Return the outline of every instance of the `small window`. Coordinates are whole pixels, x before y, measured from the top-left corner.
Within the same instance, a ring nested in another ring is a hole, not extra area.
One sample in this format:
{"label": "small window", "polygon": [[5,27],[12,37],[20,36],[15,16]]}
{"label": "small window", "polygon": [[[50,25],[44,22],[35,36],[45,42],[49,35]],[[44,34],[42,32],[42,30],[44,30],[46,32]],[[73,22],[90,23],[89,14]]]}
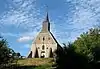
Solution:
{"label": "small window", "polygon": [[48,50],[48,47],[47,48]]}
{"label": "small window", "polygon": [[42,50],[46,49],[45,48],[44,44],[42,47]]}
{"label": "small window", "polygon": [[50,40],[50,38],[47,39]]}
{"label": "small window", "polygon": [[43,42],[45,40],[44,36],[43,38]]}

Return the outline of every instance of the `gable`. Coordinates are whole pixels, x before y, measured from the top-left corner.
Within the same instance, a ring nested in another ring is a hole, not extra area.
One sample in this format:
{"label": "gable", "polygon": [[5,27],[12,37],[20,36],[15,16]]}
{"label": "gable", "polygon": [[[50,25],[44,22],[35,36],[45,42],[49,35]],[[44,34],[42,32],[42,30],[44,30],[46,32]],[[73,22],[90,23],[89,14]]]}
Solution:
{"label": "gable", "polygon": [[44,44],[56,44],[57,42],[53,35],[49,32],[43,33],[40,32],[37,36],[34,42],[34,43],[39,44],[43,44],[44,41]]}

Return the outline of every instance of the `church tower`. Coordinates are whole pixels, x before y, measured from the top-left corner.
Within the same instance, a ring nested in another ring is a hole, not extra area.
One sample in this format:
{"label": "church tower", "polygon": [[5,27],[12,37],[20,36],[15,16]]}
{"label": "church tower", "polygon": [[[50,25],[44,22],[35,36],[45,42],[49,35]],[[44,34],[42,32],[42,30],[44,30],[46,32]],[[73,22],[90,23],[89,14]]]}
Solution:
{"label": "church tower", "polygon": [[46,17],[43,22],[42,24],[42,28],[38,35],[37,36],[34,40],[32,44],[31,49],[28,55],[28,58],[46,58],[53,57],[54,54],[53,54],[55,50],[58,50],[56,49],[60,48],[58,43],[50,31],[50,24],[48,14],[48,13],[47,11]]}
{"label": "church tower", "polygon": [[48,32],[49,31],[50,33],[50,25],[49,21],[48,12],[47,12],[45,20],[43,22],[42,27],[42,31],[40,32]]}

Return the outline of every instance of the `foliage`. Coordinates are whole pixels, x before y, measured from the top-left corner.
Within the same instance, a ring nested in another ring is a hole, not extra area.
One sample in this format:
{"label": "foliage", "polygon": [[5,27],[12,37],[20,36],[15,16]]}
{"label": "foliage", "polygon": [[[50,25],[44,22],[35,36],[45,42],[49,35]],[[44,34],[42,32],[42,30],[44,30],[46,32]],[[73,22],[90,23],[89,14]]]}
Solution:
{"label": "foliage", "polygon": [[[71,43],[69,43],[67,47],[64,43],[64,46],[62,50],[56,51],[57,56],[56,61],[56,66],[54,67],[58,67],[55,69],[68,69],[66,68],[70,69],[84,69],[88,68],[89,69],[88,65],[89,67],[88,63],[87,58],[84,56],[75,52],[73,47]],[[81,67],[82,67],[83,68],[81,68]]]}
{"label": "foliage", "polygon": [[57,54],[55,67],[58,67],[55,69],[99,69],[100,67],[100,29],[98,28],[94,28],[96,29],[91,29],[87,32],[80,35],[81,36],[76,39],[78,40],[76,40],[72,43],[67,44],[69,45],[64,44],[64,46],[62,50],[56,50],[55,54],[56,53]]}
{"label": "foliage", "polygon": [[8,44],[6,40],[1,37],[0,38],[0,69],[16,69],[14,68],[18,65],[14,64],[16,65],[12,65],[16,62],[13,61],[17,61],[20,56],[20,53],[15,53],[13,49],[12,51],[12,49],[8,47]]}
{"label": "foliage", "polygon": [[1,37],[0,40],[0,65],[5,64],[11,63],[13,60],[13,56],[11,55],[15,52],[10,48],[8,48],[8,44],[6,40]]}
{"label": "foliage", "polygon": [[80,35],[81,36],[77,38],[79,39],[75,40],[75,42],[73,44],[76,52],[82,54],[82,55],[86,55],[89,60],[89,62],[93,61],[94,60],[94,56],[95,52],[92,51],[97,47],[100,47],[100,29],[98,28],[94,28],[96,29],[90,29],[89,32],[84,33]]}

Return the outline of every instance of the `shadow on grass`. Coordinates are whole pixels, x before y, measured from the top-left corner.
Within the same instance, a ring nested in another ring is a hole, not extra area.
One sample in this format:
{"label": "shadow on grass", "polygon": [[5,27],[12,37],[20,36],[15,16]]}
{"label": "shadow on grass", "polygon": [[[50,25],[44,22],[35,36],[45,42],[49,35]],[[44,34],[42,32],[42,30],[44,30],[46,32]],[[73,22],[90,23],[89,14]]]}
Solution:
{"label": "shadow on grass", "polygon": [[38,66],[32,66],[34,65],[30,66],[25,66],[15,65],[11,65],[9,66],[5,66],[0,68],[1,69],[33,69],[37,67]]}
{"label": "shadow on grass", "polygon": [[36,66],[30,65],[31,66],[26,66],[14,65],[7,66],[0,68],[1,69],[48,69],[46,68],[51,69],[51,65],[45,64],[43,65]]}

